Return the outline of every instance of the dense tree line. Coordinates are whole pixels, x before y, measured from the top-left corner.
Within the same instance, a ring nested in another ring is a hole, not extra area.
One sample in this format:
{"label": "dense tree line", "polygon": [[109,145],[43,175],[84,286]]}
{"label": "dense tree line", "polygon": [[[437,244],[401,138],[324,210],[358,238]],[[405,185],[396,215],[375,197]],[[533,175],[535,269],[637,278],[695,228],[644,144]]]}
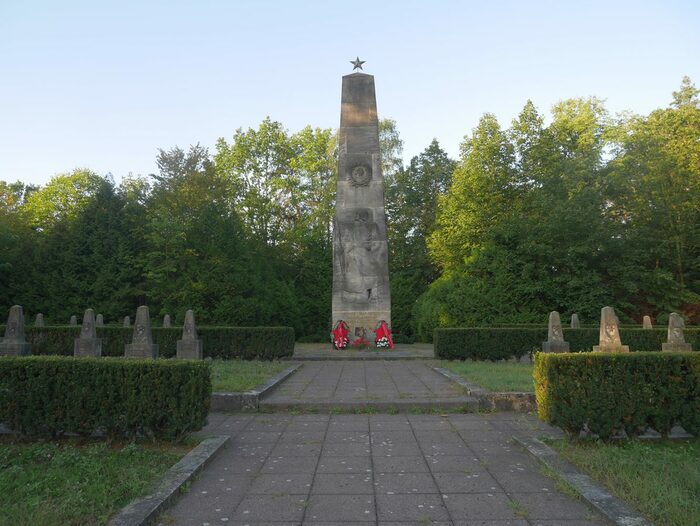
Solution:
{"label": "dense tree line", "polygon": [[450,188],[439,200],[436,224],[427,241],[430,254],[442,273],[415,305],[414,319],[418,333],[427,338],[435,326],[452,326],[544,322],[548,311],[557,310],[566,315],[576,311],[589,323],[597,323],[601,306],[613,305],[622,321],[640,321],[645,313],[663,323],[671,310],[682,312],[694,323],[700,322],[700,103],[697,89],[685,78],[670,107],[644,116],[626,115],[612,119],[598,98],[565,100],[554,106],[549,125],[530,101],[508,129],[502,129],[492,115],[485,114],[471,135],[465,139]]}
{"label": "dense tree line", "polygon": [[[602,305],[615,305],[623,321],[678,310],[697,323],[700,312],[700,105],[696,88],[685,78],[670,107],[641,116],[610,117],[599,99],[569,99],[554,106],[549,124],[530,101],[508,129],[502,129],[494,116],[487,113],[463,143],[458,161],[450,159],[435,140],[406,166],[402,164],[402,142],[394,121],[381,120],[380,135],[386,188],[394,330],[427,338],[435,326],[544,322],[547,311],[579,312],[585,320],[594,321]],[[125,178],[119,185],[84,168],[53,177],[44,187],[0,182],[0,305],[22,304],[29,313],[43,312],[52,323],[64,323],[90,305],[114,322],[146,302],[157,316],[169,312],[177,321],[188,307],[196,310],[200,323],[235,325],[292,325],[300,336],[324,336],[330,323],[332,232],[336,169],[336,139],[333,130],[310,128],[293,133],[268,118],[256,128],[237,130],[230,140],[220,139],[212,152],[198,145],[159,151],[157,175]]]}

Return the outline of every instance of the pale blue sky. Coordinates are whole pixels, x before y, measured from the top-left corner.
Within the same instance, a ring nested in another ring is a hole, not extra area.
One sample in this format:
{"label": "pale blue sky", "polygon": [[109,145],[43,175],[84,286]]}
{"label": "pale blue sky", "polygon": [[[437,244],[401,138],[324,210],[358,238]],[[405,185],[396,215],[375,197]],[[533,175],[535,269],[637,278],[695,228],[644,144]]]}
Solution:
{"label": "pale blue sky", "polygon": [[485,111],[494,113],[507,126],[530,98],[543,113],[562,98],[594,95],[606,99],[608,110],[644,113],[667,105],[685,74],[700,86],[700,1],[481,1],[208,1],[0,0],[0,179],[44,184],[54,174],[85,166],[103,174],[111,171],[117,180],[129,173],[144,174],[154,172],[157,149],[199,142],[212,150],[217,137],[230,138],[237,127],[255,127],[268,115],[294,132],[306,125],[335,128],[338,124],[341,76],[353,70],[348,61],[358,55],[366,61],[365,72],[375,75],[380,116],[395,118],[405,144],[405,159],[421,152],[434,136],[456,158],[459,144]]}

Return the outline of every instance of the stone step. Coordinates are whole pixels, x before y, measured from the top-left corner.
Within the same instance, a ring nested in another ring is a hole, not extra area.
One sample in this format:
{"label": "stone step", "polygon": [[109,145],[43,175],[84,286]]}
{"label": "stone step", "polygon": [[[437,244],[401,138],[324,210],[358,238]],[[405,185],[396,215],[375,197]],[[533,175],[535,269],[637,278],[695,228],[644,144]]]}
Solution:
{"label": "stone step", "polygon": [[374,401],[340,401],[336,400],[322,401],[303,401],[292,399],[260,400],[258,409],[263,412],[302,412],[331,413],[379,412],[390,413],[394,412],[403,413],[422,412],[457,411],[467,413],[477,412],[479,408],[479,400],[473,397],[458,397],[460,398],[438,399],[426,400],[425,398],[415,399],[405,399]]}
{"label": "stone step", "polygon": [[364,351],[354,350],[334,350],[330,344],[316,343],[296,343],[294,353],[290,360],[301,361],[342,360],[346,361],[365,360],[427,360],[434,359],[434,349],[432,344],[396,344],[393,349],[377,350],[372,349]]}
{"label": "stone step", "polygon": [[334,351],[329,353],[306,354],[296,353],[291,357],[283,359],[287,361],[332,361],[336,360],[347,361],[382,360],[434,360],[433,356],[394,354],[380,352],[376,353],[351,353],[347,352],[345,353]]}

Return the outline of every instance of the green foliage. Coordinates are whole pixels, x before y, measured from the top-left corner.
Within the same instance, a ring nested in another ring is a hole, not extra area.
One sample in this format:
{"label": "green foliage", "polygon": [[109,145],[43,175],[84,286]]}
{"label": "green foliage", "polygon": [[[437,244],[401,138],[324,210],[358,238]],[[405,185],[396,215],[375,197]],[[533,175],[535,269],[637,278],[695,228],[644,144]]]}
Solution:
{"label": "green foliage", "polygon": [[412,339],[415,332],[413,321],[413,308],[418,297],[425,292],[438,275],[438,268],[429,260],[426,239],[433,232],[438,199],[447,191],[455,164],[440,147],[437,141],[433,140],[427,149],[412,159],[408,167],[395,173],[393,177],[387,179],[386,204],[388,220],[390,282],[392,301],[392,319],[393,329]]}
{"label": "green foliage", "polygon": [[[446,328],[436,329],[434,335],[435,356],[442,359],[455,360],[500,360],[521,357],[531,352],[541,350],[541,345],[547,338],[547,327],[519,327],[515,328],[499,327],[473,327],[471,328]],[[620,336],[623,344],[629,346],[631,351],[660,351],[662,343],[666,341],[667,331],[663,329],[620,328]],[[569,343],[571,352],[590,352],[593,346],[599,344],[599,328],[565,329],[563,338]],[[685,329],[685,340],[693,345],[694,350],[700,350],[700,329]]]}
{"label": "green foliage", "polygon": [[641,434],[648,426],[665,435],[676,422],[689,432],[697,435],[700,431],[700,353],[650,352],[646,353],[592,353],[536,354],[534,371],[535,389],[540,418],[573,434],[578,434],[586,425],[590,431],[604,439],[624,430],[629,435]]}
{"label": "green foliage", "polygon": [[66,433],[90,434],[102,428],[110,436],[136,436],[141,434],[168,439],[179,439],[190,432],[201,428],[205,423],[210,401],[211,389],[209,365],[205,362],[181,361],[74,358],[34,356],[23,358],[3,358],[0,362],[0,420],[13,429],[28,435],[56,435]]}
{"label": "green foliage", "polygon": [[559,453],[610,490],[614,495],[643,513],[659,526],[696,526],[700,521],[700,438],[689,441],[663,440],[655,441],[627,440],[611,443],[599,441],[579,441],[557,440],[551,444]]}
{"label": "green foliage", "polygon": [[442,361],[441,366],[461,376],[475,384],[488,390],[496,392],[534,392],[534,387],[532,373],[533,369],[531,364],[527,363],[507,362],[502,362],[495,364],[489,362],[463,361]]}
{"label": "green foliage", "polygon": [[287,327],[243,327],[239,328],[209,328],[212,348],[211,354],[206,352],[207,341],[205,337],[207,329],[203,328],[200,331],[200,337],[204,340],[205,356],[210,356],[214,358],[227,359],[238,358],[246,360],[272,360],[292,356],[294,348],[295,338],[294,329]]}
{"label": "green foliage", "polygon": [[[388,222],[393,330],[408,337],[429,340],[437,327],[538,323],[547,311],[576,312],[584,319],[597,319],[601,306],[615,305],[622,322],[639,321],[645,313],[662,322],[670,311],[681,312],[689,323],[700,323],[700,106],[698,91],[686,77],[669,107],[641,116],[610,118],[599,98],[566,99],[554,105],[548,120],[529,101],[511,125],[502,127],[494,116],[487,113],[463,142],[458,163],[451,160],[435,141],[403,167],[401,138],[395,121],[382,119],[379,130]],[[238,130],[228,139],[219,139],[213,154],[199,145],[159,151],[157,175],[125,178],[119,185],[84,169],[57,176],[41,188],[0,181],[0,274],[0,309],[21,303],[30,320],[37,311],[60,324],[91,307],[113,321],[147,303],[156,317],[194,309],[201,324],[244,326],[291,326],[300,337],[322,334],[331,329],[332,239],[338,139],[332,130],[307,127],[293,134],[268,117],[256,127]]]}
{"label": "green foliage", "polygon": [[429,255],[443,272],[414,306],[414,320],[420,340],[428,339],[435,327],[535,322],[548,311],[578,312],[585,319],[595,319],[603,305],[616,305],[622,321],[640,320],[645,313],[660,319],[671,311],[682,312],[692,324],[700,320],[700,167],[699,159],[700,105],[696,90],[686,78],[671,107],[650,114],[611,121],[601,101],[595,98],[565,100],[553,106],[551,123],[547,125],[530,101],[509,128],[502,129],[494,116],[486,114],[463,144],[461,156],[445,196],[439,200],[434,231],[428,237]]}
{"label": "green foliage", "polygon": [[[294,350],[295,336],[294,329],[287,327],[197,327],[198,336],[203,342],[204,356],[218,359],[273,360],[291,356]],[[37,355],[55,355],[72,356],[74,340],[79,336],[80,327],[62,326],[41,328],[25,327],[27,341],[32,344],[32,354]],[[97,337],[102,339],[102,355],[116,357],[124,355],[124,346],[132,341],[133,328],[106,326],[96,328]],[[170,358],[176,356],[176,341],[182,337],[182,328],[152,328],[153,341],[159,346],[159,357]],[[0,325],[0,331],[5,329]]]}
{"label": "green foliage", "polygon": [[43,229],[50,228],[63,221],[73,219],[86,207],[103,183],[103,179],[93,172],[87,169],[77,169],[70,173],[54,176],[46,186],[31,193],[23,206],[23,210],[27,215],[32,226]]}
{"label": "green foliage", "polygon": [[493,361],[520,357],[531,352],[539,347],[546,337],[546,329],[532,329],[520,328],[516,329],[498,328],[468,328],[456,329],[436,329],[434,335],[434,350],[436,358],[451,360],[457,359],[488,360]]}
{"label": "green foliage", "polygon": [[629,264],[620,263],[627,278],[622,284],[640,311],[648,306],[658,306],[670,312],[682,305],[689,314],[694,314],[700,304],[700,253],[697,248],[700,237],[700,143],[697,139],[700,134],[700,99],[697,91],[686,76],[679,92],[675,92],[672,107],[653,111],[648,117],[632,116],[622,120],[615,131],[616,146],[618,154],[610,163],[610,193],[613,198],[611,212],[619,220],[620,234],[630,252]]}
{"label": "green foliage", "polygon": [[161,447],[145,447],[132,443],[109,448],[104,442],[85,443],[72,440],[57,442],[36,441],[31,443],[3,441],[0,446],[0,501],[0,526],[78,526],[106,524],[111,515],[137,497],[147,495],[167,470],[181,457],[181,453]]}
{"label": "green foliage", "polygon": [[212,390],[215,392],[242,392],[247,391],[265,382],[274,375],[281,372],[290,365],[287,363],[276,361],[244,361],[235,359],[233,360],[213,360],[211,363],[211,372]]}

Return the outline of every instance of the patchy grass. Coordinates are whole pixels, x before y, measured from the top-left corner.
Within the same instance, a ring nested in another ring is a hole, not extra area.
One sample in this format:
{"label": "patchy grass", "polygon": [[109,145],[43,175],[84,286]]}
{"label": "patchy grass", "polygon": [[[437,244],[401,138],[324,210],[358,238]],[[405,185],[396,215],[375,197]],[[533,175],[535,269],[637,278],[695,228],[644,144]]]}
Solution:
{"label": "patchy grass", "polygon": [[259,361],[255,360],[251,361],[237,360],[213,360],[211,363],[211,372],[212,388],[214,392],[241,392],[249,390],[262,383],[272,376],[286,369],[290,364],[277,361]]}
{"label": "patchy grass", "polygon": [[109,445],[104,442],[70,440],[27,442],[4,438],[0,444],[0,526],[69,526],[105,524],[109,517],[135,498],[149,493],[165,472],[183,456],[187,448],[155,443],[141,445],[134,443]]}
{"label": "patchy grass", "polygon": [[532,374],[533,368],[532,364],[512,362],[479,362],[457,361],[441,361],[440,366],[453,372],[473,383],[491,391],[500,392],[534,392],[534,384]]}
{"label": "patchy grass", "polygon": [[618,443],[553,441],[549,442],[559,453],[604,485],[612,493],[646,515],[658,526],[695,526],[700,524],[700,438],[689,441],[651,441],[625,440]]}

